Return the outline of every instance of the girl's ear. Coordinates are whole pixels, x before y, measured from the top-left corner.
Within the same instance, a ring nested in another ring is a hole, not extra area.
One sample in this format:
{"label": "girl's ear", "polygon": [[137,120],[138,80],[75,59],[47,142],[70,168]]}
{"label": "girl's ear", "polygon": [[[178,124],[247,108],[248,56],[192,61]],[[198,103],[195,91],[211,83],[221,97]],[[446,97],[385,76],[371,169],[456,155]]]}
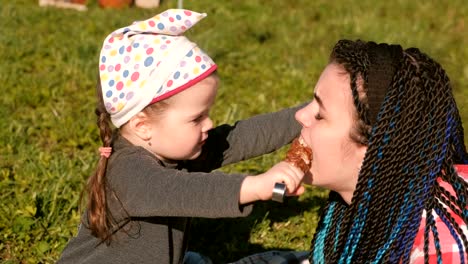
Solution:
{"label": "girl's ear", "polygon": [[140,140],[147,141],[151,139],[151,132],[150,119],[145,113],[141,112],[131,118],[128,123],[128,128],[132,131],[134,135],[138,137]]}

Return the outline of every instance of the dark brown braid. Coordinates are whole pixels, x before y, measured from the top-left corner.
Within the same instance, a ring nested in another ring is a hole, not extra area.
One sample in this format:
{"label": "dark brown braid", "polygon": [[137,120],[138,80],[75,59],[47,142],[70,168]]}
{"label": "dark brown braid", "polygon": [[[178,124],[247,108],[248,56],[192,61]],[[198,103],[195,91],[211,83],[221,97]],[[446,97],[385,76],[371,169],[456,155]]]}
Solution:
{"label": "dark brown braid", "polygon": [[[119,230],[121,230],[129,235],[133,227],[129,226],[125,227],[130,221],[130,217],[126,209],[115,192],[108,184],[106,175],[106,171],[108,162],[108,157],[100,156],[97,167],[95,171],[88,180],[85,190],[87,194],[87,207],[86,216],[82,221],[85,226],[91,230],[92,234],[108,244],[111,242],[113,234]],[[96,91],[98,104],[95,112],[97,116],[97,122],[103,147],[113,147],[113,141],[118,132],[118,129],[112,129],[110,116],[106,109],[103,100],[100,82],[99,80]],[[150,105],[141,110],[149,117],[155,119],[161,116],[168,109],[170,98]],[[112,199],[121,209],[122,214],[117,221],[109,208],[109,199]]]}
{"label": "dark brown braid", "polygon": [[[454,163],[468,163],[468,157],[464,143],[463,130],[448,77],[440,65],[425,54],[414,48],[403,50],[399,46],[359,41],[342,40],[337,43],[331,55],[331,62],[342,66],[350,75],[352,93],[357,114],[355,129],[350,134],[351,139],[368,146],[351,204],[347,205],[335,192],[331,193],[313,240],[310,259],[311,263],[408,263],[415,236],[420,228],[423,211],[427,211],[425,241],[429,242],[429,235],[434,238],[437,256],[442,257],[437,227],[431,213],[437,214],[447,226],[460,247],[468,248],[467,238],[452,215],[457,215],[468,225],[468,184],[455,172]],[[455,190],[455,196],[440,186],[439,180],[448,184]],[[423,249],[428,257],[429,243]],[[461,250],[461,257],[467,260],[467,254]],[[358,85],[361,79],[363,84]]]}
{"label": "dark brown braid", "polygon": [[[97,167],[95,171],[88,180],[85,190],[87,194],[87,211],[86,217],[83,221],[83,224],[89,228],[93,235],[108,243],[109,244],[113,226],[116,224],[108,207],[107,195],[108,190],[106,182],[106,171],[108,160],[105,156],[100,156]],[[97,116],[97,124],[100,133],[100,137],[104,147],[112,147],[113,131],[111,127],[110,116],[106,111],[102,97],[102,90],[99,82],[98,81],[97,90],[97,99],[98,103],[95,112]]]}

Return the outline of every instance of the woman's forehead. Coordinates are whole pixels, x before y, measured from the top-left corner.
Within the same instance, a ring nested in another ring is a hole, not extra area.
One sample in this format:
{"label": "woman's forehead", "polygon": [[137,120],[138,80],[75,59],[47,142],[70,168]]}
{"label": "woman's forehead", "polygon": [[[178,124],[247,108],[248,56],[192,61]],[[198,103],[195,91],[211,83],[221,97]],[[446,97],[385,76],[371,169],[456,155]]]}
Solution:
{"label": "woman's forehead", "polygon": [[350,81],[349,74],[346,73],[342,67],[336,64],[329,64],[323,71],[315,88],[314,93],[315,94],[324,101],[338,99],[342,98],[348,94],[351,95]]}

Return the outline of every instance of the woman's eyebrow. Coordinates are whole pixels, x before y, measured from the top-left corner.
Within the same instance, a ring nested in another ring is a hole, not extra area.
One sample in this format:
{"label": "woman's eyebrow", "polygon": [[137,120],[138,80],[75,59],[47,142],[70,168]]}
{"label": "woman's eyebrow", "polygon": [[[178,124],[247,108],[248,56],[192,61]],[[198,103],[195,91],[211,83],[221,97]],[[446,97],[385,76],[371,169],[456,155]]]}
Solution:
{"label": "woman's eyebrow", "polygon": [[322,109],[325,110],[326,110],[326,109],[321,98],[315,93],[314,94],[314,98]]}

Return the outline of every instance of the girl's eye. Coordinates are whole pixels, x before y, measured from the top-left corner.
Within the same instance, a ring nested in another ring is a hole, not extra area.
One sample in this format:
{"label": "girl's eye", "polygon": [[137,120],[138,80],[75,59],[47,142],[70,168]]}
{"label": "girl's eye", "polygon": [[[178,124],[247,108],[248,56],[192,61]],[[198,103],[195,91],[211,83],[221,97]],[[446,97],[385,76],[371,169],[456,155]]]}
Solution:
{"label": "girl's eye", "polygon": [[321,113],[317,113],[316,115],[315,113],[315,118],[316,120],[320,120],[323,119],[321,115],[319,114]]}
{"label": "girl's eye", "polygon": [[202,121],[204,116],[202,115],[200,116],[199,116],[193,120],[191,121],[193,122],[198,123]]}

